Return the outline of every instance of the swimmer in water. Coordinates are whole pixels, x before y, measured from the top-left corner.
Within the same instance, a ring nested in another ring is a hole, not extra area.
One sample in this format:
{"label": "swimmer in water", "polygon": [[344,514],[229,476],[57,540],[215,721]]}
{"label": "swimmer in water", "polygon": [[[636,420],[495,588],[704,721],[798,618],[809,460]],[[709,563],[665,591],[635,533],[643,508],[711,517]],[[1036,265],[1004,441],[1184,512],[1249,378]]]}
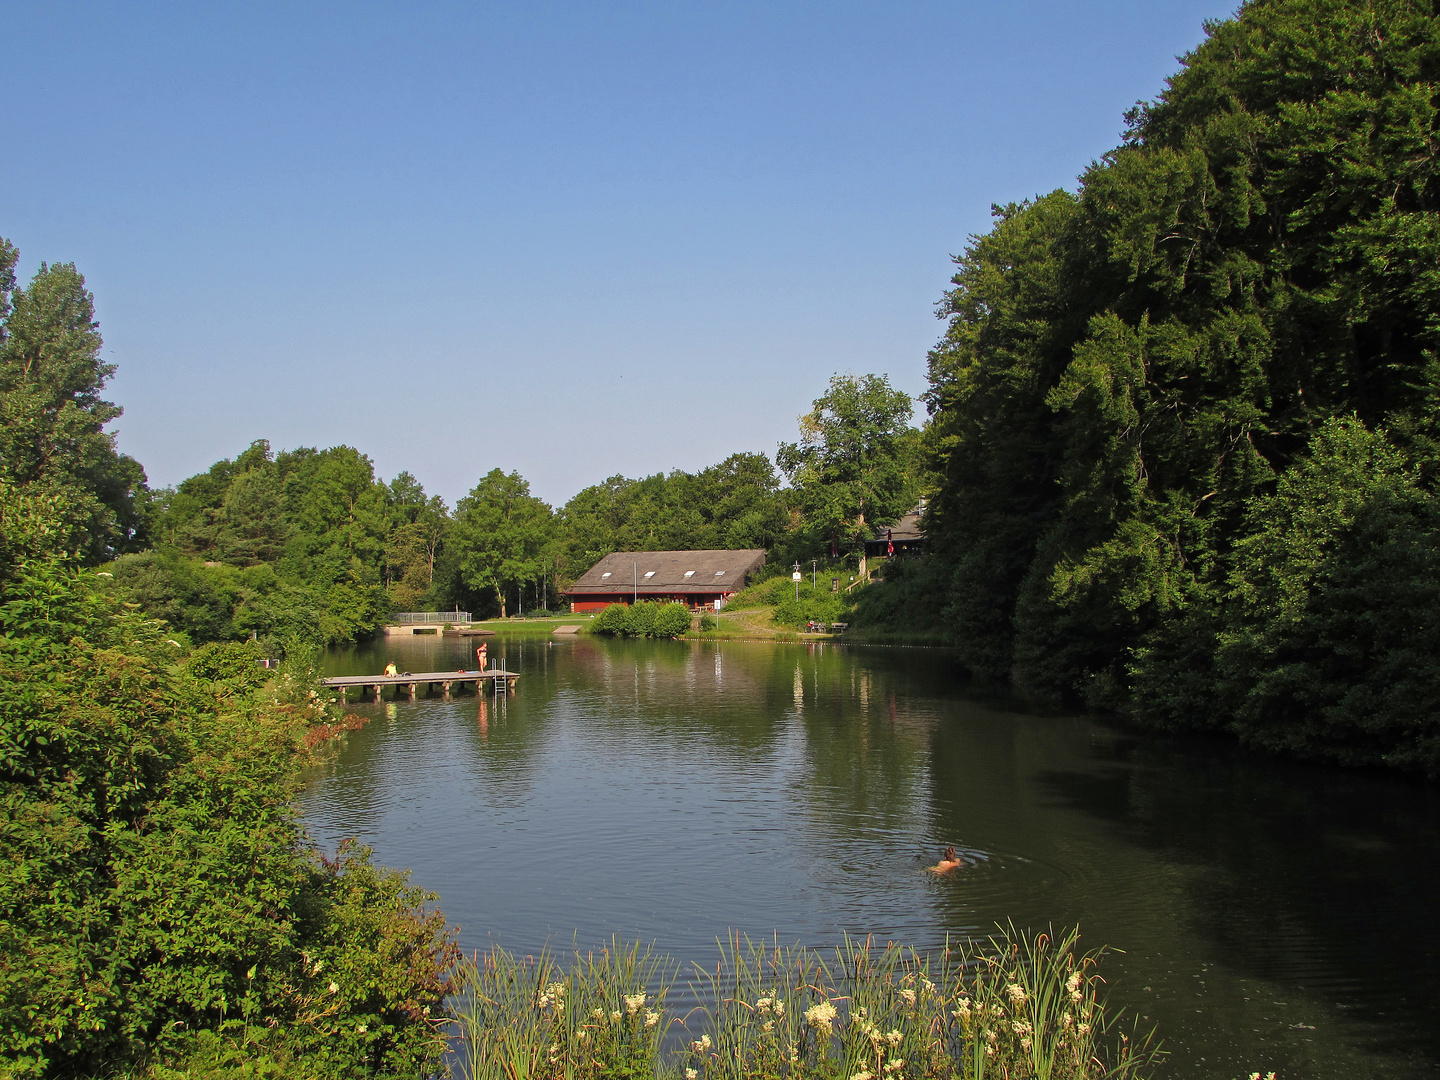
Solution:
{"label": "swimmer in water", "polygon": [[941,861],[934,866],[929,868],[930,872],[941,874],[963,867],[963,860],[957,856],[955,849],[952,845],[942,853]]}

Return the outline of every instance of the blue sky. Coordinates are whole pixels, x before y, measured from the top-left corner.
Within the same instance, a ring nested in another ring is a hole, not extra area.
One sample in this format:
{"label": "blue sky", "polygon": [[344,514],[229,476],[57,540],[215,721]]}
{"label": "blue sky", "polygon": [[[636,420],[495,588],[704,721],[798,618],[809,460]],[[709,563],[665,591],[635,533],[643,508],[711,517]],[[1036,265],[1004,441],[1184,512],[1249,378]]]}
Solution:
{"label": "blue sky", "polygon": [[5,71],[0,232],[20,246],[26,276],[43,260],[76,262],[95,293],[107,359],[120,365],[110,395],[127,410],[117,425],[121,448],[142,460],[154,486],[174,483],[264,436],[277,447],[350,443],[370,455],[386,479],[404,468],[452,503],[493,467],[519,470],[552,503],[608,476],[705,467],[740,449],[772,453],[834,372],[882,372],[912,395],[924,391],[925,353],[942,330],[933,313],[967,235],[988,228],[990,206],[1061,187],[1117,142],[1125,108],[1158,92],[1207,19],[1228,16],[1235,4],[1198,0],[870,2],[182,3],[0,3],[0,70]]}

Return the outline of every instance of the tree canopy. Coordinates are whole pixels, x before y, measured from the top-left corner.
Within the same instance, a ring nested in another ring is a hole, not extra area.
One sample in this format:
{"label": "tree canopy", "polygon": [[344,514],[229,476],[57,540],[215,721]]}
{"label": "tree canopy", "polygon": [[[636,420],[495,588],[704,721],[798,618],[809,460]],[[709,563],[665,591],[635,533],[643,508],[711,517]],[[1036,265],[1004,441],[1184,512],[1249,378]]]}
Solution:
{"label": "tree canopy", "polygon": [[[1397,1],[1252,0],[1233,19],[1214,23],[1157,100],[1132,110],[1123,144],[1084,172],[1079,188],[997,208],[995,227],[968,245],[942,309],[949,329],[930,357],[929,446],[944,478],[930,510],[930,535],[950,571],[949,623],[972,670],[1054,696],[1137,711],[1157,724],[1194,721],[1193,690],[1250,612],[1237,585],[1293,469],[1333,454],[1333,444],[1369,432],[1402,460],[1418,496],[1429,499],[1437,464],[1440,166],[1433,149],[1440,105],[1440,25],[1431,4]],[[1336,536],[1320,562],[1300,560],[1294,570],[1310,583],[1361,552]],[[1323,471],[1335,500],[1389,487],[1358,472]],[[1233,704],[1221,703],[1217,722],[1254,735]],[[1425,515],[1394,517],[1383,519],[1412,537]],[[1316,736],[1293,740],[1321,753],[1348,754]],[[1281,664],[1273,649],[1248,664]],[[1411,709],[1412,737],[1428,730]]]}

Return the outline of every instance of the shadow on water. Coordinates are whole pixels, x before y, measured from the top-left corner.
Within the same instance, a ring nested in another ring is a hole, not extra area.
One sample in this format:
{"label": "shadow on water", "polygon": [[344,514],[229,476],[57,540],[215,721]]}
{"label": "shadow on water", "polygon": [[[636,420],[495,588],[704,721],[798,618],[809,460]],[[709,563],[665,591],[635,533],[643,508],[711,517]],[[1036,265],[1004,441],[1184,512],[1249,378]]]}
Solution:
{"label": "shadow on water", "polygon": [[[490,658],[522,673],[515,695],[356,704],[371,720],[309,783],[301,804],[309,829],[323,846],[357,834],[438,894],[468,947],[600,944],[614,934],[653,943],[683,962],[708,964],[729,929],[822,947],[864,932],[926,948],[1009,921],[1030,928],[1080,923],[1089,942],[1126,950],[1107,965],[1115,996],[1144,1023],[1158,1023],[1172,1055],[1165,1074],[1227,1079],[1275,1068],[1285,1077],[1435,1076],[1440,1042],[1432,1024],[1440,994],[1431,915],[1439,884],[1436,791],[1400,779],[1275,763],[1218,743],[1141,737],[1085,718],[1028,715],[1001,701],[968,696],[945,652],[723,642],[617,642],[490,639]],[[409,638],[328,657],[332,673],[376,672],[392,657],[406,670],[451,670],[473,655],[466,640]],[[940,847],[954,843],[970,865],[941,879],[925,872]]]}

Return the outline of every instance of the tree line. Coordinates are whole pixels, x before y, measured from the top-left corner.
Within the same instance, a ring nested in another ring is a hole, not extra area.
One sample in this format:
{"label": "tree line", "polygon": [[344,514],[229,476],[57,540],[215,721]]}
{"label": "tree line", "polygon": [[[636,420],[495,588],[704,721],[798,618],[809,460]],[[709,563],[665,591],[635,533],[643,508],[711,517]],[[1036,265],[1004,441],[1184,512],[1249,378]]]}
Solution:
{"label": "tree line", "polygon": [[264,439],[170,488],[150,489],[140,463],[118,452],[108,426],[121,412],[101,395],[115,368],[100,361],[101,337],[84,279],[73,265],[42,265],[27,288],[16,285],[16,248],[0,239],[0,485],[55,497],[64,510],[63,548],[105,571],[118,597],[162,619],[190,643],[257,638],[274,651],[357,641],[375,632],[393,610],[463,610],[487,616],[555,606],[565,586],[600,558],[616,550],[763,548],[777,565],[818,555],[844,559],[876,526],[904,514],[921,494],[924,472],[920,432],[911,426],[912,400],[879,375],[837,375],[801,421],[799,437],[776,454],[738,453],[695,473],[678,470],[636,479],[616,476],[584,489],[559,508],[544,503],[519,473],[493,468],[452,508],[406,471],[387,482],[377,477],[370,459],[354,446],[276,450]]}
{"label": "tree line", "polygon": [[1149,726],[1229,730],[1252,744],[1343,761],[1440,770],[1440,288],[1440,23],[1435,4],[1403,0],[1252,0],[1232,19],[1212,24],[1157,99],[1130,111],[1122,144],[1084,171],[1078,187],[995,208],[995,225],[965,248],[941,310],[949,327],[930,357],[927,444],[941,479],[927,515],[934,556],[907,588],[938,597],[929,608],[974,673],[1054,699],[1125,712]]}

